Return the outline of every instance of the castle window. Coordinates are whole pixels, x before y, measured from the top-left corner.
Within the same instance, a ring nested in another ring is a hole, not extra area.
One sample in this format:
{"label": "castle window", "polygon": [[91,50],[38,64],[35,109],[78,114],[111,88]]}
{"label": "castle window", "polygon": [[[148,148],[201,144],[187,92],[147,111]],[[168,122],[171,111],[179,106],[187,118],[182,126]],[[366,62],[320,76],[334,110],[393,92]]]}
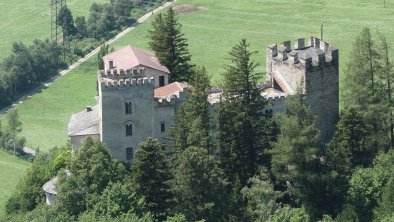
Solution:
{"label": "castle window", "polygon": [[159,86],[161,87],[165,85],[165,80],[164,76],[159,76]]}
{"label": "castle window", "polygon": [[133,158],[133,148],[132,147],[128,147],[127,149],[126,147],[126,159],[127,161],[131,161]]}
{"label": "castle window", "polygon": [[125,113],[126,115],[130,115],[132,112],[132,103],[130,102],[126,102],[125,105]]}
{"label": "castle window", "polygon": [[126,136],[132,136],[133,132],[133,125],[130,123],[126,125]]}
{"label": "castle window", "polygon": [[109,69],[113,69],[114,68],[113,61],[114,60],[110,60],[109,63]]}
{"label": "castle window", "polygon": [[166,125],[163,121],[160,125],[161,132],[165,132],[166,130]]}

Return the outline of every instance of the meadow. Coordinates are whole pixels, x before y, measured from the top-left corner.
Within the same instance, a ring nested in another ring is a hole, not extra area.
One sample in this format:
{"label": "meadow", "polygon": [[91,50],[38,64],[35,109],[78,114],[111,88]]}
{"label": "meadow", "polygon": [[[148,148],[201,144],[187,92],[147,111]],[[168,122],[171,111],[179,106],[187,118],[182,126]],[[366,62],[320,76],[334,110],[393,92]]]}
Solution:
{"label": "meadow", "polygon": [[30,163],[26,162],[26,161],[10,155],[4,151],[0,149],[0,176],[1,180],[0,185],[0,219],[3,212],[3,208],[7,200],[11,195],[15,188],[20,178],[24,175],[27,168],[29,167]]}
{"label": "meadow", "polygon": [[[10,52],[12,47],[12,43],[16,41],[25,43],[25,44],[30,45],[34,39],[51,39],[51,8],[50,4],[51,0],[18,0],[12,1],[0,0],[0,8],[2,9],[0,15],[0,59],[5,58]],[[93,2],[102,3],[109,2],[109,0],[68,0],[67,5],[72,11],[74,18],[77,16],[83,16],[87,17],[89,13],[89,8]]]}
{"label": "meadow", "polygon": [[[205,10],[194,11],[189,13],[179,13],[179,20],[182,24],[182,29],[189,42],[190,50],[195,64],[205,66],[212,77],[211,81],[214,86],[220,84],[220,75],[224,72],[227,62],[226,58],[231,47],[238,43],[242,38],[246,38],[251,45],[250,49],[259,52],[253,57],[260,65],[258,71],[263,72],[265,68],[265,47],[270,44],[277,43],[287,40],[294,40],[301,37],[320,36],[320,27],[322,20],[324,24],[324,40],[340,49],[341,80],[345,74],[343,69],[350,52],[354,38],[365,26],[370,27],[375,34],[376,29],[386,35],[388,42],[394,43],[394,33],[391,23],[394,18],[394,0],[386,1],[386,8],[383,8],[383,1],[351,0],[347,1],[337,0],[328,1],[324,0],[302,0],[298,1],[290,0],[275,1],[265,0],[250,0],[246,1],[232,0],[178,0],[176,4],[183,4],[204,6]],[[23,134],[27,139],[27,145],[33,148],[40,147],[40,150],[47,151],[52,147],[64,144],[67,140],[67,124],[71,114],[81,110],[88,105],[94,105],[96,69],[96,58],[92,58],[80,67],[60,79],[26,101],[18,107],[23,125]],[[134,30],[113,44],[114,49],[130,44],[148,49],[147,31],[150,27],[150,19],[146,22],[140,25]]]}

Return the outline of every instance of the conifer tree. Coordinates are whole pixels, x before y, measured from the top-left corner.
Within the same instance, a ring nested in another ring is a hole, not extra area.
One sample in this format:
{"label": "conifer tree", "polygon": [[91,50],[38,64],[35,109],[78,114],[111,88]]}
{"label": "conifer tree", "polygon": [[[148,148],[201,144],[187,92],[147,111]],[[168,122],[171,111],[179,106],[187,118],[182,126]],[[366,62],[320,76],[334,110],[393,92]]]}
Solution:
{"label": "conifer tree", "polygon": [[156,219],[163,220],[166,216],[169,206],[171,197],[168,182],[170,179],[169,167],[162,147],[157,141],[149,137],[146,141],[139,144],[132,167],[132,177],[133,183],[137,197],[145,199],[145,206],[147,211],[152,213]]}
{"label": "conifer tree", "polygon": [[219,168],[217,160],[214,159],[214,156],[210,155],[205,148],[189,147],[177,156],[176,166],[173,172],[175,176],[171,182],[172,191],[175,198],[175,212],[184,214],[189,221],[198,221],[204,219],[207,221],[228,221],[227,216],[227,210],[228,202],[226,199],[228,195],[225,192],[226,183],[222,170]]}
{"label": "conifer tree", "polygon": [[258,166],[258,157],[260,153],[264,152],[264,147],[261,146],[261,131],[264,124],[263,115],[264,102],[256,85],[262,74],[255,71],[257,65],[251,58],[256,52],[249,52],[249,45],[244,38],[240,43],[233,47],[229,54],[229,64],[224,76],[224,92],[218,113],[218,155],[220,159],[221,165],[230,181],[234,181],[237,177],[240,181],[242,186],[246,185],[247,180],[255,174]]}
{"label": "conifer tree", "polygon": [[187,41],[184,37],[184,35],[181,31],[181,25],[178,20],[173,9],[170,7],[164,16],[160,14],[153,20],[152,24],[153,30],[149,31],[151,40],[149,44],[151,48],[156,54],[161,64],[165,65],[169,69],[170,73],[170,81],[185,81],[189,82],[191,80],[193,72],[192,67],[194,67],[190,64],[191,56],[188,51],[188,45]]}
{"label": "conifer tree", "polygon": [[346,76],[345,81],[347,88],[344,95],[345,97],[345,101],[347,106],[352,105],[357,105],[366,106],[375,99],[374,94],[375,96],[377,91],[376,82],[376,74],[378,63],[379,56],[375,48],[375,45],[370,32],[369,28],[364,28],[361,33],[357,36],[352,49],[351,56],[349,56],[349,60],[346,65]]}
{"label": "conifer tree", "polygon": [[73,35],[76,33],[76,29],[74,23],[73,17],[70,9],[67,8],[67,6],[62,6],[64,7],[60,8],[56,23],[60,26],[62,27],[63,33],[63,37],[65,38]]}
{"label": "conifer tree", "polygon": [[394,147],[394,135],[393,110],[393,97],[392,99],[393,89],[392,82],[394,78],[394,74],[393,65],[389,55],[389,45],[386,40],[384,36],[379,32],[379,53],[381,56],[381,60],[379,72],[381,81],[383,82],[382,90],[381,95],[382,93],[383,102],[384,106],[388,109],[388,120],[390,139],[391,143],[391,147]]}
{"label": "conifer tree", "polygon": [[[313,214],[318,214],[314,208],[320,207],[316,206],[321,199],[315,197],[320,194],[320,186],[323,182],[320,177],[324,175],[319,175],[320,171],[320,167],[319,146],[320,142],[319,137],[320,133],[315,124],[315,120],[310,108],[305,99],[305,95],[298,94],[286,98],[286,105],[287,115],[282,117],[278,139],[272,150],[272,171],[278,183],[283,186],[290,188],[290,193],[295,195],[295,199],[301,201],[312,215],[313,218],[317,216]],[[290,182],[291,186],[288,185]]]}
{"label": "conifer tree", "polygon": [[209,87],[209,77],[204,67],[195,67],[193,78],[191,82],[192,87],[189,92],[186,100],[179,112],[174,118],[174,125],[171,130],[171,133],[175,140],[177,150],[183,150],[188,147],[193,146],[202,147],[207,149],[208,153],[212,153],[212,143],[210,137],[210,122],[206,89]]}

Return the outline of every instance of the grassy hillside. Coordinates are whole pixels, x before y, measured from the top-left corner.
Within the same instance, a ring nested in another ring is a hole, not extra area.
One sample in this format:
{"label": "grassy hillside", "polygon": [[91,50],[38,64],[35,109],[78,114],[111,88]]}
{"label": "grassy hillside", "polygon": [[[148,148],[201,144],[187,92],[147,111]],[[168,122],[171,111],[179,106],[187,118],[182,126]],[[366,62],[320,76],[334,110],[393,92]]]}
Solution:
{"label": "grassy hillside", "polygon": [[2,150],[0,150],[0,187],[0,216],[3,212],[3,208],[6,201],[10,196],[14,189],[19,179],[24,175],[26,170],[30,164],[29,163],[14,156],[10,155]]}
{"label": "grassy hillside", "polygon": [[[31,44],[32,41],[37,38],[41,39],[50,38],[51,22],[51,13],[50,0],[18,0],[12,1],[0,0],[0,8],[2,9],[0,15],[0,59],[1,59],[8,55],[11,49],[12,43],[16,41],[20,41],[26,44]],[[100,3],[109,2],[109,0],[68,0],[67,5],[72,11],[74,17],[83,15],[88,16],[90,6],[94,2]]]}
{"label": "grassy hillside", "polygon": [[[261,65],[259,71],[265,70],[265,47],[269,44],[313,35],[320,36],[320,21],[324,19],[324,39],[328,42],[340,49],[340,61],[342,69],[349,53],[354,36],[359,33],[364,26],[378,29],[385,34],[389,42],[394,42],[394,33],[390,22],[394,19],[394,0],[386,0],[386,8],[383,8],[383,1],[351,0],[347,1],[337,0],[302,0],[298,1],[288,0],[277,1],[269,0],[250,0],[246,1],[232,0],[178,0],[176,4],[190,4],[203,6],[207,9],[178,15],[189,43],[194,62],[199,65],[205,65],[212,78],[214,84],[220,82],[220,75],[223,71],[226,64],[227,53],[233,45],[239,42],[241,38],[246,38],[251,44],[253,50],[259,51],[255,58]],[[23,134],[27,137],[27,144],[33,148],[40,146],[40,150],[47,150],[53,146],[63,144],[67,138],[66,133],[67,123],[72,113],[81,110],[87,105],[92,105],[96,94],[95,83],[95,61],[91,61],[62,78],[18,107],[24,126]],[[129,44],[147,48],[148,39],[146,38],[150,23],[150,21],[141,25],[113,45],[117,48]]]}

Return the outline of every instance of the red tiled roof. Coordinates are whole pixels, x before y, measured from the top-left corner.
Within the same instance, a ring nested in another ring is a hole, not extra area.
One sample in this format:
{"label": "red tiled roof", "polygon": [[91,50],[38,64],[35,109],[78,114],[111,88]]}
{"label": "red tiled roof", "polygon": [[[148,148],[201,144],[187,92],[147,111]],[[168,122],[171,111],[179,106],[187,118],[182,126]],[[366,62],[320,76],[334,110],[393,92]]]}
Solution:
{"label": "red tiled roof", "polygon": [[107,63],[112,60],[114,64],[115,68],[120,69],[127,70],[141,65],[155,69],[166,73],[170,73],[168,69],[165,66],[161,65],[154,53],[143,49],[128,45],[128,46],[122,48],[118,50],[103,57],[104,62]]}
{"label": "red tiled roof", "polygon": [[164,98],[177,93],[188,87],[188,84],[179,82],[174,82],[170,84],[159,88],[154,89],[154,97],[159,98]]}

